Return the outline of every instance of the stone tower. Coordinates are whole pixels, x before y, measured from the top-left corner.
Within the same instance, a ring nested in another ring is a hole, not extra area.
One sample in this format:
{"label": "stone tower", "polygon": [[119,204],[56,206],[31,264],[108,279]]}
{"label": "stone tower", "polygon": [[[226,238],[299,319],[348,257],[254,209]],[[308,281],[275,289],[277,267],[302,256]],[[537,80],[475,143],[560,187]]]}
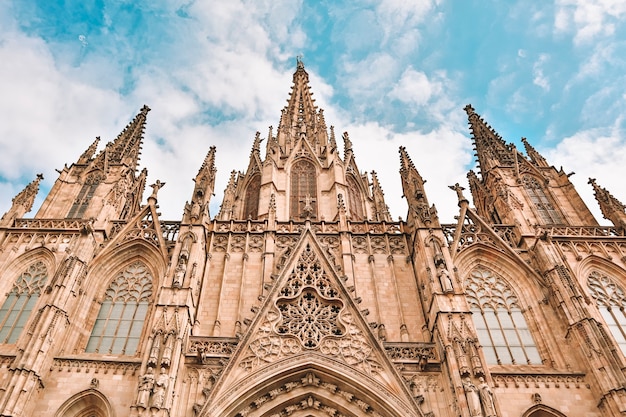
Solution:
{"label": "stone tower", "polygon": [[616,197],[590,179],[603,214],[614,226],[599,226],[563,171],[554,169],[524,138],[525,155],[506,142],[468,105],[466,109],[479,166],[468,174],[472,203],[459,183],[450,187],[458,196],[459,213],[454,223],[443,223],[427,196],[424,180],[404,147],[400,148],[400,179],[408,206],[406,221],[392,221],[376,173],[363,173],[357,166],[358,139],[342,133],[343,153],[338,150],[334,130],[315,103],[303,63],[298,61],[287,106],[282,110],[278,127],[255,135],[246,171],[231,173],[219,212],[212,216],[208,208],[215,186],[217,150],[211,146],[192,184],[180,221],[166,221],[158,216],[158,191],[165,183],[157,180],[143,205],[147,171],[137,168],[148,110],[145,106],[116,139],[97,152],[99,138],[71,165],[63,169],[34,219],[24,219],[38,191],[41,174],[13,199],[13,206],[0,220],[0,366],[0,416],[128,416],[277,417],[294,416],[373,417],[618,416],[626,411],[626,264],[626,211]]}

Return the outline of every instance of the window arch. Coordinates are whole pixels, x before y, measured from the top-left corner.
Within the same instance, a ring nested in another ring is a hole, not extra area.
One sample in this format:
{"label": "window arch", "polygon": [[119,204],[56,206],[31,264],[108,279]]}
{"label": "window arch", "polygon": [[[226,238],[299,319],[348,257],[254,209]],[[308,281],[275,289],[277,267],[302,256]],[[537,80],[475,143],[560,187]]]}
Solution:
{"label": "window arch", "polygon": [[363,206],[361,194],[360,190],[355,179],[352,175],[348,175],[347,179],[348,193],[348,201],[350,213],[352,220],[363,220]]}
{"label": "window arch", "polygon": [[317,204],[316,200],[317,196],[316,170],[312,163],[303,159],[293,164],[291,171],[290,217],[296,220],[307,216],[315,219],[317,212]]}
{"label": "window arch", "polygon": [[257,174],[249,181],[246,189],[245,196],[244,215],[243,219],[246,220],[249,218],[255,221],[258,217],[259,196],[261,183],[261,176]]}
{"label": "window arch", "polygon": [[153,287],[152,278],[146,266],[140,262],[135,262],[117,274],[107,289],[101,307],[86,348],[86,352],[135,355],[152,296]]}
{"label": "window arch", "polygon": [[524,176],[523,181],[524,187],[532,203],[536,209],[540,218],[540,220],[546,224],[563,224],[564,220],[558,211],[554,207],[547,195],[543,187],[536,178],[529,176]]}
{"label": "window arch", "polygon": [[0,343],[15,343],[20,335],[44,287],[47,277],[47,269],[45,265],[41,260],[30,265],[23,273],[19,275],[0,310]]}
{"label": "window arch", "polygon": [[611,277],[598,271],[594,271],[589,274],[587,285],[591,295],[594,299],[600,313],[623,354],[626,355],[626,294],[623,288]]}
{"label": "window arch", "polygon": [[97,172],[88,176],[75,200],[66,218],[81,218],[85,212],[100,182],[104,179],[101,173]]}
{"label": "window arch", "polygon": [[477,268],[470,273],[465,284],[467,297],[473,316],[473,320],[488,364],[541,364],[541,359],[528,327],[517,297],[510,286],[502,279],[486,268]]}

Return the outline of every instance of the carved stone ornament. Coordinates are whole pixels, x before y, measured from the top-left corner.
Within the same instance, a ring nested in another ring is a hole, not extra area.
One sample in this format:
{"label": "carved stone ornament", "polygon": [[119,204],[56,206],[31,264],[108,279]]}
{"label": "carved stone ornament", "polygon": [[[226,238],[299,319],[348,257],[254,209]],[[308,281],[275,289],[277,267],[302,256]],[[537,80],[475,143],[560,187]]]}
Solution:
{"label": "carved stone ornament", "polygon": [[346,303],[341,299],[339,291],[326,272],[311,247],[307,245],[287,281],[280,290],[278,297],[266,313],[256,334],[247,347],[248,354],[239,365],[245,369],[250,370],[288,356],[307,350],[314,350],[358,368],[369,374],[377,374],[380,370],[380,365],[374,358],[372,354],[373,349],[351,312],[346,307]]}

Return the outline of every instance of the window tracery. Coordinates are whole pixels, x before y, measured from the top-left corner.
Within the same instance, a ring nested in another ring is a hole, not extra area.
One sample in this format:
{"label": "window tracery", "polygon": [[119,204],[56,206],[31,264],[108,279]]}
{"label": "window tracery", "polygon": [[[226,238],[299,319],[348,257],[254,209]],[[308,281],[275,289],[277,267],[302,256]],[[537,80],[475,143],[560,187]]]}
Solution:
{"label": "window tracery", "polygon": [[15,343],[23,330],[28,319],[44,287],[47,277],[47,268],[43,262],[39,261],[29,266],[23,273],[19,275],[0,310],[0,343]]}
{"label": "window tracery", "polygon": [[317,211],[317,204],[316,200],[317,196],[316,171],[314,165],[308,161],[303,159],[293,164],[291,171],[290,213],[290,215],[293,219],[299,219],[307,215],[312,218],[316,217]]}
{"label": "window tracery", "polygon": [[594,270],[588,277],[588,288],[592,297],[596,301],[596,305],[611,333],[624,355],[626,355],[626,294],[623,288],[611,277]]}
{"label": "window tracery", "polygon": [[350,213],[353,221],[363,220],[363,207],[361,195],[356,181],[352,175],[347,176],[348,194],[348,201]]}
{"label": "window tracery", "polygon": [[256,220],[258,216],[259,195],[261,183],[261,176],[257,174],[250,181],[247,186],[245,196],[244,216],[243,219],[245,220],[249,219]]}
{"label": "window tracery", "polygon": [[486,268],[477,268],[470,273],[465,282],[467,298],[471,309],[476,330],[486,358],[489,364],[541,364],[541,359],[528,327],[517,297],[510,286],[502,279]]}
{"label": "window tracery", "polygon": [[524,176],[523,181],[524,187],[529,196],[530,200],[533,204],[539,214],[540,220],[546,224],[563,224],[564,222],[563,218],[554,206],[548,197],[542,185],[538,182],[536,178],[529,176]]}
{"label": "window tracery", "polygon": [[99,172],[88,176],[73,204],[66,218],[81,218],[86,210],[98,186],[103,179],[103,177]]}
{"label": "window tracery", "polygon": [[152,278],[146,266],[140,262],[135,262],[124,269],[114,278],[106,291],[101,307],[86,348],[87,352],[133,355],[136,351],[142,331],[144,322],[148,312],[153,289]]}

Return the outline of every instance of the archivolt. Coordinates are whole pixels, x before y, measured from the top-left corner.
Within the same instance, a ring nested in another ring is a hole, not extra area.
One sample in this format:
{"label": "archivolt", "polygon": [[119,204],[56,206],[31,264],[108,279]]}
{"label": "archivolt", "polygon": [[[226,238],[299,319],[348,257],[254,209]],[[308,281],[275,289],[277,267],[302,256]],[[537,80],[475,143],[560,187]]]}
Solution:
{"label": "archivolt", "polygon": [[93,389],[89,389],[76,394],[66,401],[57,411],[54,416],[57,417],[114,417],[114,413],[110,403],[104,394],[97,390]]}

